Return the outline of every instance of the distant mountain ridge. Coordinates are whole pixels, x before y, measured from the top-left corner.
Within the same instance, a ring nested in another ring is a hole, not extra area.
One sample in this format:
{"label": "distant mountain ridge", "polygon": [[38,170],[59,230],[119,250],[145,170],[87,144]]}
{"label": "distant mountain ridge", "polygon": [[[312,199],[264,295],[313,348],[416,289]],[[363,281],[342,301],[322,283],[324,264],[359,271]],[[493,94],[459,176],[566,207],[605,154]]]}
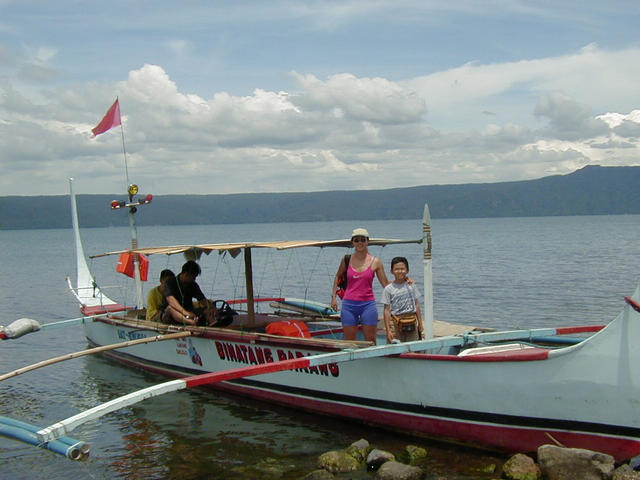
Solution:
{"label": "distant mountain ridge", "polygon": [[[155,195],[151,206],[143,207],[144,213],[136,217],[138,225],[175,225],[360,220],[421,219],[424,204],[428,202],[432,218],[464,218],[620,214],[640,214],[640,166],[616,167],[588,166],[569,174],[545,177],[535,180],[478,184],[421,186],[380,190],[329,191],[321,192],[229,194],[203,195]],[[71,227],[69,195],[53,196],[0,196],[0,229],[23,229],[66,228]],[[112,199],[123,199],[124,195],[84,195],[77,195],[80,224],[84,227],[119,226],[128,225],[127,216],[111,210],[109,206]]]}

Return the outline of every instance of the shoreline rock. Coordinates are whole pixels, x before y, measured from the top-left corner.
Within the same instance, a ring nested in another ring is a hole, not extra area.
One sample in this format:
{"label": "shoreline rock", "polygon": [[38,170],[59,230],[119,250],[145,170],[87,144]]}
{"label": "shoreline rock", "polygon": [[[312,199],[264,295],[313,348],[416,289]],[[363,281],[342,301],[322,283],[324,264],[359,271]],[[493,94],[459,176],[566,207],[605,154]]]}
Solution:
{"label": "shoreline rock", "polygon": [[503,475],[509,480],[539,480],[543,477],[539,467],[532,458],[524,454],[519,453],[509,458],[503,466]]}
{"label": "shoreline rock", "polygon": [[610,455],[583,449],[561,447],[554,445],[544,445],[539,447],[537,452],[538,458],[538,464],[543,476],[551,480],[606,480],[610,479],[615,467],[614,463],[614,458]]}
{"label": "shoreline rock", "polygon": [[[493,464],[486,468],[480,469],[469,467],[469,472],[477,471],[478,478],[485,478],[488,473],[509,480],[640,480],[640,472],[634,470],[631,464],[622,464],[617,467],[612,456],[598,452],[582,449],[561,447],[556,445],[542,445],[537,450],[536,460],[528,455],[520,453],[513,455],[506,460],[501,468]],[[407,445],[397,454],[376,448],[363,438],[342,449],[325,452],[318,457],[317,464],[318,469],[309,473],[303,480],[327,480],[345,478],[344,474],[351,472],[358,478],[374,478],[376,480],[419,480],[434,472],[429,472],[428,453],[426,449],[415,445]],[[438,480],[448,480],[440,474]],[[371,471],[376,471],[375,475],[371,477]]]}

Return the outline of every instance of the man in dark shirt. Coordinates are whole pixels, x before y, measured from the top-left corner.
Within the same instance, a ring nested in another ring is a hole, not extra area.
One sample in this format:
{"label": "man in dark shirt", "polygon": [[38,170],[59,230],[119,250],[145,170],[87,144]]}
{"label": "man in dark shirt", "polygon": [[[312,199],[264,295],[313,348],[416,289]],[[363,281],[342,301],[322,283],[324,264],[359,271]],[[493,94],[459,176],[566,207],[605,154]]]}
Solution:
{"label": "man in dark shirt", "polygon": [[[207,325],[214,323],[215,316],[213,306],[210,306],[208,301],[196,281],[197,276],[201,273],[200,267],[195,261],[191,260],[186,262],[183,266],[180,274],[168,280],[165,285],[163,293],[164,298],[163,307],[162,321],[166,323],[172,323],[194,325],[202,324]],[[194,308],[193,301],[194,298],[199,301],[199,307]]]}

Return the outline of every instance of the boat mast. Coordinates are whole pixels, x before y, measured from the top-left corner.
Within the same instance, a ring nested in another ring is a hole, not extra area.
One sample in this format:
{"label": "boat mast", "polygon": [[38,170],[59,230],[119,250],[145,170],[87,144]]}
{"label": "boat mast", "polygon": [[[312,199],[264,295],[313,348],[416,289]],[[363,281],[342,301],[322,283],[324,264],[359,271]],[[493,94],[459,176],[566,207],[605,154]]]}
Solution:
{"label": "boat mast", "polygon": [[432,251],[431,222],[428,204],[425,203],[423,215],[423,241],[424,263],[424,306],[423,319],[425,331],[425,339],[430,339],[434,337],[433,318],[433,293],[432,270],[431,249]]}
{"label": "boat mast", "polygon": [[[134,271],[136,290],[136,308],[138,309],[143,308],[144,304],[143,302],[142,285],[139,268],[140,264],[139,256],[136,252],[133,257],[134,263]],[[138,249],[137,232],[135,218],[136,206],[129,207],[129,212],[128,212],[132,250]],[[128,187],[129,203],[132,203],[133,197],[137,192],[137,186],[135,186],[135,192],[132,193],[132,185]]]}
{"label": "boat mast", "polygon": [[[128,192],[129,202],[120,202],[114,199],[111,203],[111,209],[117,209],[128,207],[128,211],[131,241],[131,249],[134,250],[138,248],[137,231],[135,219],[135,214],[137,211],[137,206],[147,204],[152,201],[152,194],[147,194],[144,199],[135,200],[135,196],[138,192],[138,186],[132,183],[128,187]],[[136,287],[136,308],[140,309],[144,306],[144,302],[142,292],[142,285],[139,266],[140,266],[139,254],[133,251],[134,272],[134,276]]]}

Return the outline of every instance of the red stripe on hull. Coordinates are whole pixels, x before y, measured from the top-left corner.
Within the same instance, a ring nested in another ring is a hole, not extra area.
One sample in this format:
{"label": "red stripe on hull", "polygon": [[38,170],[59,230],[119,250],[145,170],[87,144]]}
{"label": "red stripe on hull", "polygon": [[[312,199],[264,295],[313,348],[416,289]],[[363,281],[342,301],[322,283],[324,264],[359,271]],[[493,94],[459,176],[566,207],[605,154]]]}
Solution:
{"label": "red stripe on hull", "polygon": [[[280,302],[285,300],[284,297],[259,297],[253,299],[253,302],[269,302],[273,301]],[[246,299],[234,299],[232,300],[227,300],[226,303],[230,305],[239,304],[244,304],[248,302],[248,300]]]}
{"label": "red stripe on hull", "polygon": [[606,326],[600,325],[598,326],[587,326],[565,327],[561,327],[556,329],[557,334],[560,335],[579,333],[597,332],[601,330]]}
{"label": "red stripe on hull", "polygon": [[[488,448],[511,453],[536,451],[540,445],[554,443],[547,433],[567,447],[588,449],[612,455],[618,461],[628,460],[640,454],[640,441],[593,434],[552,430],[541,430],[533,428],[500,426],[434,417],[415,415],[327,401],[223,382],[209,385],[210,387],[236,394],[325,415],[348,418],[364,423],[382,427],[400,433],[428,437],[441,441],[474,445],[479,448]],[[138,368],[171,377],[184,378],[184,373],[140,362],[108,352],[102,354],[120,362]],[[197,377],[206,377],[215,374],[204,374]]]}
{"label": "red stripe on hull", "polygon": [[530,428],[498,426],[393,412],[386,410],[377,410],[359,406],[328,402],[311,398],[295,396],[233,384],[225,383],[215,387],[229,392],[327,415],[345,417],[369,424],[380,426],[405,434],[411,434],[433,438],[437,440],[474,445],[480,448],[490,448],[505,452],[535,452],[540,445],[554,443],[548,434],[567,447],[582,448],[609,454],[615,457],[617,461],[627,460],[640,454],[640,441],[573,432],[550,430],[539,430]]}
{"label": "red stripe on hull", "polygon": [[108,313],[113,312],[119,312],[127,310],[133,308],[118,304],[108,304],[110,305],[94,306],[85,306],[80,309],[82,313],[87,316],[99,315]]}
{"label": "red stripe on hull", "polygon": [[625,300],[635,311],[640,313],[640,304],[634,300],[630,297],[626,296],[625,299]]}

